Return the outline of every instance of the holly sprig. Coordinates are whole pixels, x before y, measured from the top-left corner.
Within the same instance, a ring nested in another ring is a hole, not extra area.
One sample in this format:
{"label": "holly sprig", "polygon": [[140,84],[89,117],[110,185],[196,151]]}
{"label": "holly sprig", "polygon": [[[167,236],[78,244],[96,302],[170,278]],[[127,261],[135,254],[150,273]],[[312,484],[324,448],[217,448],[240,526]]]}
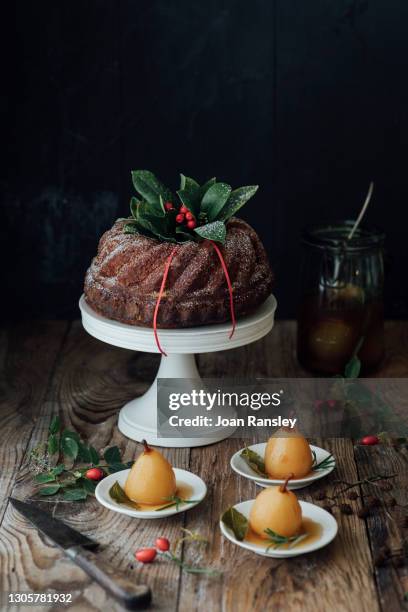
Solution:
{"label": "holly sprig", "polygon": [[37,490],[40,496],[52,496],[60,493],[64,501],[76,501],[85,500],[89,495],[93,495],[97,482],[87,477],[87,472],[92,468],[97,468],[102,471],[104,475],[132,467],[133,461],[123,463],[119,448],[115,446],[106,449],[102,455],[91,445],[86,444],[76,432],[63,428],[59,416],[54,416],[49,427],[49,436],[47,442],[33,449],[30,459],[30,469],[35,472],[34,481],[39,485],[44,485]]}
{"label": "holly sprig", "polygon": [[232,190],[231,186],[223,182],[217,182],[214,177],[201,185],[194,179],[181,174],[180,186],[175,195],[152,172],[145,170],[136,170],[131,172],[133,184],[139,197],[132,197],[130,203],[131,216],[124,227],[124,233],[140,234],[163,241],[179,243],[206,239],[224,243],[226,236],[226,223],[257,191],[258,185],[245,186]]}

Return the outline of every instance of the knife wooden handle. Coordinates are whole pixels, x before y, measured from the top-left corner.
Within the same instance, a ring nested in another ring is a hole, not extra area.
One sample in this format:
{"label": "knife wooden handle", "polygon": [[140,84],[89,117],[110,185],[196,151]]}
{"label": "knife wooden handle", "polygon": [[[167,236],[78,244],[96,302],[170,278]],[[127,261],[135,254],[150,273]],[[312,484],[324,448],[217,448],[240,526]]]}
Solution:
{"label": "knife wooden handle", "polygon": [[151,592],[148,586],[134,584],[134,581],[122,572],[117,570],[91,551],[81,547],[70,547],[64,551],[70,558],[101,586],[105,589],[128,610],[137,610],[148,606],[151,600]]}

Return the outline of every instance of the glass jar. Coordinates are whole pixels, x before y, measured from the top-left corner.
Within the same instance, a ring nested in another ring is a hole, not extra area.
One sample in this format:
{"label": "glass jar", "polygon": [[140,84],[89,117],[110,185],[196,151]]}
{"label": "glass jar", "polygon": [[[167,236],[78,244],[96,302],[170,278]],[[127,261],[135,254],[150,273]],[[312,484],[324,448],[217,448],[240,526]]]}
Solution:
{"label": "glass jar", "polygon": [[354,222],[343,221],[329,225],[317,227],[303,233],[302,242],[304,250],[302,264],[302,293],[298,316],[297,348],[299,361],[306,369],[323,374],[343,374],[345,365],[357,349],[364,374],[379,366],[384,354],[384,321],[383,290],[384,272],[383,257],[384,235],[377,230],[357,229],[350,241],[348,237]]}

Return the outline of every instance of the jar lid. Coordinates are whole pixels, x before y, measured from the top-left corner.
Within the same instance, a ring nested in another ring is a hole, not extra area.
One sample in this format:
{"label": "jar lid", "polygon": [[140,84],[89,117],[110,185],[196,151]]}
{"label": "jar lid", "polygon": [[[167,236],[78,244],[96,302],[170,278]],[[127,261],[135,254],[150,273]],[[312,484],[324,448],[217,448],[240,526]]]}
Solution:
{"label": "jar lid", "polygon": [[336,251],[343,251],[354,252],[378,249],[383,246],[385,238],[385,234],[377,228],[367,228],[360,226],[355,232],[351,240],[348,237],[354,225],[355,221],[349,220],[338,221],[315,227],[306,229],[302,235],[302,243],[311,247]]}

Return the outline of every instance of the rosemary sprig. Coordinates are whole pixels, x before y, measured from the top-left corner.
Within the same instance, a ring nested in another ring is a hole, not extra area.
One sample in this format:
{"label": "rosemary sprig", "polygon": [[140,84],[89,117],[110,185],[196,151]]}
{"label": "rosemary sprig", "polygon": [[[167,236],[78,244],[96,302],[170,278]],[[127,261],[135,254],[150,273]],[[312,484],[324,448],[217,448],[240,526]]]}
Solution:
{"label": "rosemary sprig", "polygon": [[194,574],[205,574],[209,576],[215,577],[221,575],[220,571],[214,569],[197,566],[192,566],[185,563],[181,558],[176,556],[172,551],[167,551],[161,554],[161,556],[166,558],[174,563],[187,573]]}
{"label": "rosemary sprig", "polygon": [[335,460],[332,454],[328,455],[325,459],[317,463],[317,460],[315,451],[312,451],[313,458],[313,462],[312,467],[314,471],[320,471],[328,469],[334,466],[335,464]]}
{"label": "rosemary sprig", "polygon": [[288,549],[292,548],[298,543],[307,537],[308,533],[287,537],[279,534],[268,528],[264,531],[267,534],[268,538],[271,542],[266,549],[267,553],[270,548],[276,549],[285,544],[289,544]]}
{"label": "rosemary sprig", "polygon": [[176,495],[175,495],[168,498],[165,498],[171,502],[161,507],[156,509],[156,511],[161,511],[169,508],[175,506],[177,511],[179,510],[180,505],[185,504],[189,504],[198,502],[200,500],[187,500],[180,497]]}

